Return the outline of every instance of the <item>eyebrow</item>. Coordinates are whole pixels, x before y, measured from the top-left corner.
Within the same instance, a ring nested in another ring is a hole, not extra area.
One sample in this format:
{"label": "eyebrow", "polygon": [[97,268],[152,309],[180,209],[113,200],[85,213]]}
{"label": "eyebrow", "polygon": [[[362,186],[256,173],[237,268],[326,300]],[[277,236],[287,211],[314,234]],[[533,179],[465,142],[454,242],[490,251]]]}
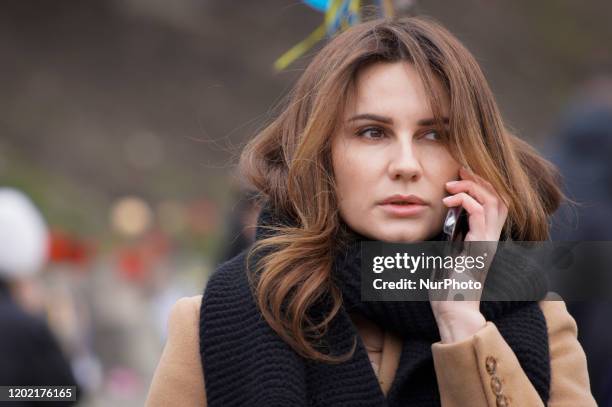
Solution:
{"label": "eyebrow", "polygon": [[[387,124],[393,124],[393,120],[391,118],[374,114],[365,113],[363,114],[359,114],[352,117],[348,119],[348,123],[349,122],[360,120],[371,120],[376,121]],[[435,124],[435,118],[428,118],[426,119],[422,119],[417,122],[417,125],[422,126],[429,126]],[[443,117],[442,120],[444,124],[449,124],[449,117]]]}

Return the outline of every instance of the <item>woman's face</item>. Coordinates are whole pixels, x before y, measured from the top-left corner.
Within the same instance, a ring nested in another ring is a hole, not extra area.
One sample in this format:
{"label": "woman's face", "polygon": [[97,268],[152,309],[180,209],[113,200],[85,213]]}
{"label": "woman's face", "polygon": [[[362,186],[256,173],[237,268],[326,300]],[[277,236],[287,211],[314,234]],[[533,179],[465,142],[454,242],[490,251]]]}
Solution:
{"label": "woman's face", "polygon": [[[460,164],[451,156],[444,142],[433,127],[433,117],[421,80],[412,64],[405,62],[375,63],[360,70],[356,79],[356,91],[347,105],[341,128],[333,137],[331,149],[333,168],[337,186],[340,214],[346,223],[354,230],[371,239],[393,242],[409,242],[429,239],[440,232],[448,209],[441,200],[448,195],[445,186],[446,181],[458,179]],[[424,201],[423,205],[404,206],[382,204],[386,199],[396,194],[405,196],[414,195]],[[444,118],[448,113],[448,100],[444,100]]]}

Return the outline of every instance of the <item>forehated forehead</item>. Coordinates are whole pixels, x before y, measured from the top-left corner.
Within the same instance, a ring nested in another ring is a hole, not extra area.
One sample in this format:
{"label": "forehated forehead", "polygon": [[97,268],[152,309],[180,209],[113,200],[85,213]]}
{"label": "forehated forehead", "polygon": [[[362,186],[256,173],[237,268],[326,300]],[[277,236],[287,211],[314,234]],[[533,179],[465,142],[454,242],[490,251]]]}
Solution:
{"label": "forehated forehead", "polygon": [[[432,112],[424,86],[416,70],[410,63],[401,62],[386,63],[382,62],[372,64],[358,71],[352,88],[346,100],[345,117],[358,113],[370,113],[393,114],[397,112],[408,113],[415,116],[432,117]],[[447,112],[448,100],[445,92],[440,92],[444,102],[444,112]],[[438,91],[441,91],[439,81],[435,80],[435,85]]]}

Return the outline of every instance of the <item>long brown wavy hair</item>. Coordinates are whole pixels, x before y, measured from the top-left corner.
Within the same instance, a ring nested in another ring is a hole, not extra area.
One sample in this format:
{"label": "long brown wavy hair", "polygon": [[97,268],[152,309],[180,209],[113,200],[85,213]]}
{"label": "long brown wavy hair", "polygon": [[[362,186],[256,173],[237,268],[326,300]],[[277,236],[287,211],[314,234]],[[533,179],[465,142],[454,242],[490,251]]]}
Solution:
{"label": "long brown wavy hair", "polygon": [[[510,210],[501,236],[505,239],[536,241],[549,239],[549,217],[566,198],[561,189],[561,179],[556,167],[539,155],[530,145],[513,135],[505,125],[486,79],[472,54],[448,31],[430,18],[410,17],[366,21],[335,36],[311,61],[288,96],[284,110],[246,145],[240,158],[240,169],[245,178],[278,212],[295,219],[295,225],[270,227],[277,233],[255,242],[247,258],[247,267],[252,255],[259,250],[270,249],[258,262],[251,279],[257,304],[269,325],[301,356],[323,362],[342,362],[352,357],[356,343],[349,354],[338,357],[318,351],[315,342],[324,336],[330,322],[341,308],[342,298],[339,290],[332,282],[330,276],[333,259],[342,240],[343,223],[339,215],[330,149],[332,135],[339,128],[347,97],[354,89],[357,71],[370,63],[406,61],[413,64],[423,82],[437,124],[442,133],[442,100],[436,80],[449,98],[449,130],[445,135],[449,150],[458,161],[491,183]],[[307,310],[321,298],[331,298],[330,313],[319,320],[310,319]]]}

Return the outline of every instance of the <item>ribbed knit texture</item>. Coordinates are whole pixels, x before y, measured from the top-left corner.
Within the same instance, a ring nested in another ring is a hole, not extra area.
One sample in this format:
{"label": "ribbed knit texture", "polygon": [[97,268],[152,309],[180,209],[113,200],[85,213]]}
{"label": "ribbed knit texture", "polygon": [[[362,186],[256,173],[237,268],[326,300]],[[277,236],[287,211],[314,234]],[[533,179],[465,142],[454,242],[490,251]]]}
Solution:
{"label": "ribbed knit texture", "polygon": [[[212,275],[205,288],[200,317],[200,352],[204,369],[207,403],[211,407],[254,406],[439,406],[440,402],[431,349],[432,344],[441,339],[429,302],[362,302],[360,294],[360,241],[365,238],[355,233],[356,239],[350,243],[342,254],[336,256],[332,275],[342,292],[343,306],[330,325],[326,342],[333,355],[347,354],[356,338],[357,346],[354,356],[348,361],[340,364],[327,364],[302,358],[271,329],[259,311],[249,286],[245,264],[246,251],[221,265]],[[545,403],[549,398],[550,370],[548,340],[545,318],[537,302],[498,302],[482,301],[481,311],[487,320],[493,321],[517,357],[523,369]],[[349,312],[359,313],[386,329],[397,332],[404,340],[398,369],[386,399],[381,389],[360,336],[350,318]],[[260,226],[274,224],[291,224],[291,219],[280,219],[270,207],[266,206],[259,217],[256,238],[261,239],[271,233]],[[314,317],[324,314],[328,306],[321,300],[308,314]],[[529,284],[529,289],[540,289],[545,296],[545,284]]]}

